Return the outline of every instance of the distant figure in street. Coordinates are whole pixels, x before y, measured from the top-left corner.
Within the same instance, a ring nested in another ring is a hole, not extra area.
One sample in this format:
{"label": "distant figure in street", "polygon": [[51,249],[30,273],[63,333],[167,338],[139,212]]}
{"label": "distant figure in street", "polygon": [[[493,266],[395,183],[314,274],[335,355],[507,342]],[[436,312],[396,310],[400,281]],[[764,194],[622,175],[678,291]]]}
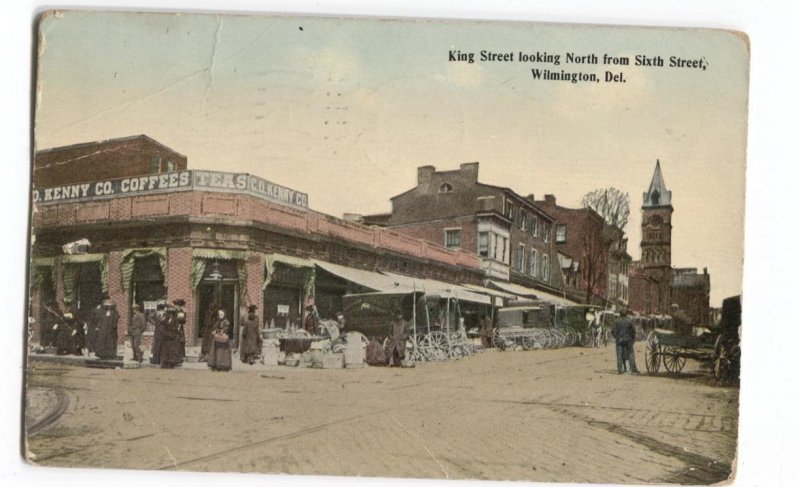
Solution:
{"label": "distant figure in street", "polygon": [[402,313],[398,310],[395,315],[391,325],[391,334],[387,345],[386,354],[390,367],[402,366],[402,362],[405,358],[406,338],[406,324],[403,318]]}
{"label": "distant figure in street", "polygon": [[128,330],[128,334],[131,338],[131,345],[133,352],[133,357],[135,361],[141,363],[143,360],[143,352],[141,348],[141,338],[146,329],[146,320],[139,304],[134,303],[132,307],[133,314],[130,326]]}
{"label": "distant figure in street", "polygon": [[683,336],[691,336],[693,329],[690,318],[684,311],[680,309],[679,305],[673,303],[670,307],[670,313],[672,317],[672,326],[676,334]]}
{"label": "distant figure in street", "polygon": [[480,335],[483,348],[489,348],[492,344],[492,340],[493,330],[492,321],[490,315],[487,313],[481,318],[480,323]]}
{"label": "distant figure in street", "polygon": [[156,317],[154,325],[154,329],[153,340],[151,350],[150,363],[155,365],[160,364],[161,358],[160,356],[161,352],[161,345],[163,337],[164,324],[163,320],[166,312],[166,307],[164,303],[158,303],[156,310]]}
{"label": "distant figure in street", "polygon": [[202,338],[200,356],[199,362],[206,361],[212,345],[214,331],[217,320],[217,315],[214,304],[210,303],[206,312],[203,318],[201,333]]}
{"label": "distant figure in street", "polygon": [[217,318],[212,335],[213,338],[207,361],[210,368],[214,371],[227,371],[231,370],[232,362],[230,342],[230,338],[228,334],[229,322],[225,316],[224,310],[220,309]]}
{"label": "distant figure in street", "polygon": [[336,313],[335,318],[341,335],[345,333],[346,324],[346,320],[344,315],[342,311],[340,311]]}
{"label": "distant figure in street", "polygon": [[101,304],[99,304],[88,313],[86,336],[85,340],[87,349],[91,353],[95,353],[95,345],[100,325],[100,323],[103,313],[103,307],[102,302],[111,298],[107,293],[103,293]]}
{"label": "distant figure in street", "polygon": [[184,308],[186,304],[185,299],[178,299],[172,302],[177,307],[176,312],[176,318],[178,325],[179,339],[180,347],[179,353],[180,359],[180,363],[182,363],[186,355],[186,338],[185,334],[186,316]]}
{"label": "distant figure in street", "polygon": [[117,342],[119,314],[112,300],[109,298],[103,301],[99,316],[97,334],[95,338],[95,353],[99,359],[112,360],[117,358]]}
{"label": "distant figure in street", "polygon": [[257,357],[261,355],[261,351],[263,340],[260,325],[260,321],[256,314],[257,305],[249,305],[247,315],[243,318],[240,339],[240,358],[243,363],[253,364]]}
{"label": "distant figure in street", "polygon": [[55,338],[56,354],[63,355],[73,354],[75,350],[75,342],[73,333],[75,320],[71,307],[71,299],[64,297],[64,311],[59,319],[53,327]]}
{"label": "distant figure in street", "polygon": [[602,318],[602,314],[598,312],[599,313],[593,313],[590,325],[590,335],[593,348],[599,348],[600,344],[600,339],[602,332],[602,327],[601,322]]}
{"label": "distant figure in street", "polygon": [[319,317],[318,311],[315,305],[310,305],[306,307],[306,315],[303,321],[302,328],[307,331],[309,335],[313,335],[317,334],[319,327],[320,318]]}
{"label": "distant figure in street", "polygon": [[635,363],[635,354],[633,346],[636,338],[635,328],[633,322],[627,315],[627,309],[623,307],[620,311],[620,317],[615,321],[612,333],[616,343],[617,365],[619,374],[626,372],[626,359],[629,364],[628,372],[635,374],[639,373]]}
{"label": "distant figure in street", "polygon": [[161,321],[162,335],[160,342],[159,353],[159,357],[161,368],[174,368],[182,363],[183,359],[181,339],[181,327],[178,316],[179,308],[175,306],[169,306],[166,311]]}

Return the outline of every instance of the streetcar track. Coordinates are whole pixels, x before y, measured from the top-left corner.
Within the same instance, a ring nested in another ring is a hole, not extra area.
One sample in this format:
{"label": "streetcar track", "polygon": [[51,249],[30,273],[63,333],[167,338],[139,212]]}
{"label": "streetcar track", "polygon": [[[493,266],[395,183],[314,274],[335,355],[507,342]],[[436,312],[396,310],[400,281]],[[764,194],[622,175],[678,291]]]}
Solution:
{"label": "streetcar track", "polygon": [[30,438],[35,435],[43,429],[57,421],[60,416],[65,413],[69,405],[69,397],[63,390],[56,388],[50,388],[57,395],[57,402],[56,407],[43,418],[32,425],[25,428],[27,434]]}
{"label": "streetcar track", "polygon": [[297,438],[304,435],[321,431],[328,427],[375,414],[379,412],[392,410],[390,408],[379,411],[375,411],[364,413],[298,430],[294,432],[288,433],[241,445],[217,452],[186,460],[158,469],[161,470],[168,470],[177,469],[184,466],[204,461],[224,455],[228,455],[234,453],[278,441]]}
{"label": "streetcar track", "polygon": [[103,447],[122,442],[130,442],[155,436],[160,434],[156,432],[133,437],[119,439],[99,444],[91,444],[75,449],[44,456],[37,456],[33,461],[38,462],[71,455],[97,447]]}
{"label": "streetcar track", "polygon": [[687,412],[667,411],[631,408],[616,406],[603,406],[588,404],[560,403],[555,402],[533,401],[521,401],[494,399],[487,402],[494,402],[518,404],[551,407],[569,407],[593,409],[608,410],[613,410],[662,414],[668,414],[680,416],[689,416],[705,418],[717,418],[731,420],[736,420],[736,417]]}

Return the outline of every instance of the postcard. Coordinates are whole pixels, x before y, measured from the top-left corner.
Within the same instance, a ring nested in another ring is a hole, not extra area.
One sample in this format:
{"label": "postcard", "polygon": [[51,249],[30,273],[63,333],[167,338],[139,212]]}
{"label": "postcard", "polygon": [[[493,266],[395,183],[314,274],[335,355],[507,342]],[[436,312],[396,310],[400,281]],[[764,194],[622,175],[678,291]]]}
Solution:
{"label": "postcard", "polygon": [[64,10],[44,12],[38,20],[31,200],[31,233],[23,457],[35,466],[338,476],[625,484],[713,484],[734,478],[737,455],[749,48],[746,34],[725,30],[432,20]]}

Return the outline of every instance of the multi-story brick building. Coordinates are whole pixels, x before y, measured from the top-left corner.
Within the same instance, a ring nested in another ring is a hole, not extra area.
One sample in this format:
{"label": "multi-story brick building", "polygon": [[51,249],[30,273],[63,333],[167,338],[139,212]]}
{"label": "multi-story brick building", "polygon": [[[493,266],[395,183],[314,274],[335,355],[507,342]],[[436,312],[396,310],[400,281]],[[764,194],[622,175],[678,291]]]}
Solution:
{"label": "multi-story brick building", "polygon": [[187,170],[187,157],[165,146],[145,135],[134,136],[46,149],[37,152],[34,161],[33,181],[35,186],[53,188],[63,185],[93,181],[157,174]]}
{"label": "multi-story brick building", "polygon": [[536,201],[535,205],[555,218],[554,229],[554,238],[555,246],[560,255],[560,260],[567,291],[578,301],[602,305],[617,305],[625,303],[627,292],[627,273],[630,257],[627,253],[627,241],[622,230],[607,224],[601,215],[590,208],[569,208],[558,205],[554,195],[546,194],[543,200]]}
{"label": "multi-story brick building", "polygon": [[673,268],[671,257],[672,216],[674,211],[672,204],[672,192],[668,190],[665,184],[659,161],[657,161],[651,182],[647,191],[643,193],[641,244],[641,260],[633,263],[630,275],[630,307],[635,311],[648,314],[669,314],[671,304],[677,304],[692,318],[693,322],[700,325],[707,324],[709,319],[710,276],[705,268],[703,274],[698,274],[696,268]]}
{"label": "multi-story brick building", "polygon": [[[244,306],[255,303],[269,322],[300,321],[305,306],[313,298],[324,318],[342,309],[342,296],[346,293],[405,289],[402,282],[383,271],[414,277],[431,286],[455,288],[461,301],[488,306],[490,298],[455,283],[481,285],[483,274],[480,261],[474,252],[451,249],[387,229],[371,228],[310,210],[306,194],[245,174],[187,170],[185,164],[166,168],[175,170],[152,175],[138,156],[132,157],[130,168],[117,156],[108,162],[126,177],[86,182],[91,174],[82,174],[72,183],[60,179],[53,188],[35,179],[30,311],[36,322],[33,338],[47,341],[47,327],[65,297],[71,298],[79,316],[86,316],[99,302],[104,291],[117,303],[121,318],[120,342],[124,339],[133,303],[141,304],[149,314],[160,301],[186,300],[188,344],[196,343],[212,302],[224,305],[235,325]],[[64,244],[86,238],[91,243],[87,253],[65,254]],[[60,151],[52,149],[43,152],[47,156]]]}
{"label": "multi-story brick building", "polygon": [[403,234],[440,243],[449,248],[465,250],[479,256],[486,278],[512,282],[525,287],[560,293],[562,287],[557,255],[553,243],[553,218],[534,204],[532,196],[521,196],[509,188],[482,183],[478,180],[479,162],[462,164],[458,170],[439,171],[433,166],[418,167],[417,186],[391,199],[392,208],[390,214],[363,216],[364,223],[388,227]]}

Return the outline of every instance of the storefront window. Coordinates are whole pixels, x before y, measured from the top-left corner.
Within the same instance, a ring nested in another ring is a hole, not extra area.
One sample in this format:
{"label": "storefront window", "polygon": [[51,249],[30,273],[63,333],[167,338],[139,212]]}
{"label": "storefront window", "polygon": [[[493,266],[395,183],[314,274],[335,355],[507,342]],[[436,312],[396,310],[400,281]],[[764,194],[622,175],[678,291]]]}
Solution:
{"label": "storefront window", "polygon": [[[167,290],[164,281],[164,277],[160,265],[159,259],[157,255],[151,255],[146,257],[136,259],[134,263],[133,274],[133,298],[131,304],[135,303],[140,305],[145,315],[147,326],[146,332],[153,332],[158,318],[157,306],[161,303],[166,303],[167,297]],[[132,316],[132,312],[128,315]]]}

